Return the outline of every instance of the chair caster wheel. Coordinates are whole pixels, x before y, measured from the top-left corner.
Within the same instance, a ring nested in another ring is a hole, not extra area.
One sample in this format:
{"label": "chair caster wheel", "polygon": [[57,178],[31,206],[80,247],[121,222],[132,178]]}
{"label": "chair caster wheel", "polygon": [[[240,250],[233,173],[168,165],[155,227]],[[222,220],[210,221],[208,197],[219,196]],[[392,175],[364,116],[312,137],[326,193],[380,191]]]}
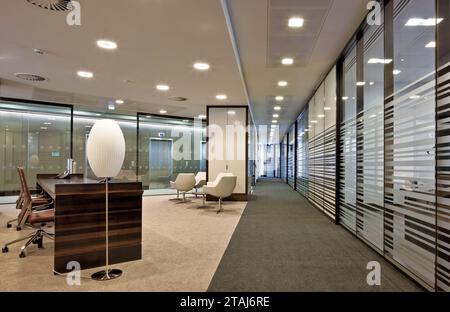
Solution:
{"label": "chair caster wheel", "polygon": [[7,228],[11,228],[13,226],[11,224],[7,224]]}
{"label": "chair caster wheel", "polygon": [[3,249],[2,247],[2,253],[8,253],[9,250],[8,247],[4,247]]}
{"label": "chair caster wheel", "polygon": [[22,251],[19,255],[19,258],[25,258],[27,256],[27,252],[26,251]]}
{"label": "chair caster wheel", "polygon": [[21,231],[21,227],[17,227],[16,229],[17,231]]}

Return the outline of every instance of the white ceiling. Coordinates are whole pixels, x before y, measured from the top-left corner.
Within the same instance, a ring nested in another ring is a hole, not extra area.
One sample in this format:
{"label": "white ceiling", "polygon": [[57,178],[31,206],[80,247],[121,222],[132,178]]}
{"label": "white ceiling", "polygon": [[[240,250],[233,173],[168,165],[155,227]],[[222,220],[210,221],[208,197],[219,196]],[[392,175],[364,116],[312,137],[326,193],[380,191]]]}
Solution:
{"label": "white ceiling", "polygon": [[[275,103],[274,97],[280,95],[285,97],[280,115],[281,133],[285,132],[287,127],[295,120],[321,81],[325,76],[367,13],[366,8],[366,1],[353,0],[228,0],[231,15],[238,42],[240,53],[255,119],[257,123],[265,123],[271,120]],[[299,16],[305,19],[304,27],[295,30],[288,28],[288,19],[293,16]],[[293,56],[297,65],[285,67],[280,64],[282,56]],[[290,84],[285,88],[279,88],[276,83],[281,80],[286,80]]]}
{"label": "white ceiling", "polygon": [[[206,112],[205,105],[222,104],[214,98],[219,93],[228,94],[228,100],[223,104],[240,105],[247,103],[240,78],[220,1],[212,0],[94,0],[81,0],[81,26],[68,26],[66,22],[67,12],[59,12],[42,9],[23,0],[0,0],[0,78],[4,78],[1,96],[31,97],[35,99],[74,102],[89,105],[98,105],[105,111],[108,100],[119,98],[126,101],[121,110],[152,112],[157,113],[161,109],[167,110],[168,114],[192,117]],[[46,82],[26,84],[41,89],[27,90],[14,83],[21,81],[13,76],[14,72],[30,72],[49,78]],[[108,39],[116,41],[119,47],[116,51],[101,50],[96,45],[97,39]],[[212,68],[207,72],[195,71],[192,66],[195,61],[209,62]],[[96,76],[91,81],[77,77],[76,72],[83,69],[93,71]],[[169,84],[172,89],[167,93],[154,90],[157,83]],[[185,102],[174,102],[166,99],[170,96],[182,96],[190,99]],[[33,47],[47,51],[44,55],[33,54]],[[126,78],[132,83],[123,83]]]}
{"label": "white ceiling", "polygon": [[[108,101],[120,98],[127,102],[118,109],[132,112],[139,111],[155,113],[164,108],[169,114],[190,117],[205,113],[205,105],[240,105],[248,103],[220,0],[81,0],[82,26],[68,26],[65,21],[67,12],[58,12],[42,9],[30,4],[25,0],[0,0],[0,96],[30,98],[49,101],[83,104],[99,110],[106,110]],[[257,123],[266,123],[272,120],[274,96],[281,95],[286,97],[281,114],[282,132],[293,122],[366,13],[366,1],[355,0],[227,0],[232,24],[236,38],[252,110]],[[49,78],[44,82],[24,82],[14,77],[15,72],[30,72]],[[294,31],[287,27],[288,17],[298,14],[306,19],[304,27]],[[116,41],[120,47],[115,51],[101,50],[95,45],[97,39],[108,39]],[[197,61],[205,61],[211,64],[211,70],[204,72],[195,71],[191,65]],[[83,69],[95,72],[95,78],[87,81],[76,76],[76,72]],[[283,67],[278,63],[283,55],[295,57],[295,66]],[[159,83],[170,84],[171,90],[166,93],[155,91],[155,85]],[[184,102],[168,101],[168,96],[184,96],[190,100]],[[227,93],[228,99],[222,103],[215,99],[217,93]],[[288,80],[289,86],[283,89],[276,86],[278,80]],[[45,50],[44,56],[33,53],[33,47]]]}

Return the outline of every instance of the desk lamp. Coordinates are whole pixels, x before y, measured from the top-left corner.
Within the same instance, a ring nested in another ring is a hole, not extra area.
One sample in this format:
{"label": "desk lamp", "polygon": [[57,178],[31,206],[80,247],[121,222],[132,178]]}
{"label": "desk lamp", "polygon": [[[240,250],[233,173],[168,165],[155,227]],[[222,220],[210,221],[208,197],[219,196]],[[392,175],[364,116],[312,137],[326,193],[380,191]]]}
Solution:
{"label": "desk lamp", "polygon": [[95,280],[104,281],[114,279],[122,275],[122,270],[109,268],[109,234],[108,199],[108,183],[109,179],[115,177],[121,169],[125,155],[125,142],[123,134],[118,124],[113,120],[104,119],[96,122],[90,131],[87,143],[87,157],[91,168],[95,175],[100,178],[104,178],[105,183],[106,199],[106,265],[104,270],[95,273],[90,277]]}

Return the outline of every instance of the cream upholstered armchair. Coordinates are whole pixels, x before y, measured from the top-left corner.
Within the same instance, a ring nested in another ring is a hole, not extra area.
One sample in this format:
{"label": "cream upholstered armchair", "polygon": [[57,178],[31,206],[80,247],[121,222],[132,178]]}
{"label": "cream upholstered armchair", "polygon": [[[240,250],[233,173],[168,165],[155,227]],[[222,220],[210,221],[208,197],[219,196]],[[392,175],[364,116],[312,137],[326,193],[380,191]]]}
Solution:
{"label": "cream upholstered armchair", "polygon": [[178,200],[180,191],[183,195],[183,201],[185,201],[185,194],[190,191],[194,188],[196,184],[195,175],[193,174],[178,174],[178,175],[175,181],[170,181],[170,187],[176,189],[177,191],[177,198]]}
{"label": "cream upholstered armchair", "polygon": [[196,196],[197,198],[198,189],[202,187],[206,184],[206,172],[198,172],[195,178],[196,183],[194,187],[196,191]]}
{"label": "cream upholstered armchair", "polygon": [[207,185],[203,187],[204,194],[210,195],[219,199],[219,210],[216,212],[219,213],[222,211],[222,199],[226,198],[231,196],[236,186],[237,181],[237,177],[230,173],[220,173],[217,177],[215,181],[207,183]]}

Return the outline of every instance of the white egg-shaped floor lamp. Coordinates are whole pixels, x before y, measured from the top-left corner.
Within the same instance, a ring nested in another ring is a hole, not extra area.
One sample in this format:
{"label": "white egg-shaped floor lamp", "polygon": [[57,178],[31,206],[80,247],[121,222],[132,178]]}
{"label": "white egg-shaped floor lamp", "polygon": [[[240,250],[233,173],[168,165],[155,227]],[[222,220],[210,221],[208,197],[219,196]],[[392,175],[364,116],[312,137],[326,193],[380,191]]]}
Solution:
{"label": "white egg-shaped floor lamp", "polygon": [[105,281],[120,277],[123,271],[109,268],[109,232],[108,199],[108,180],[118,175],[124,161],[125,153],[125,142],[123,134],[118,124],[114,120],[104,119],[96,122],[90,131],[87,143],[87,156],[91,169],[97,177],[105,179],[106,203],[106,260],[105,270],[94,273],[91,277],[95,280]]}

